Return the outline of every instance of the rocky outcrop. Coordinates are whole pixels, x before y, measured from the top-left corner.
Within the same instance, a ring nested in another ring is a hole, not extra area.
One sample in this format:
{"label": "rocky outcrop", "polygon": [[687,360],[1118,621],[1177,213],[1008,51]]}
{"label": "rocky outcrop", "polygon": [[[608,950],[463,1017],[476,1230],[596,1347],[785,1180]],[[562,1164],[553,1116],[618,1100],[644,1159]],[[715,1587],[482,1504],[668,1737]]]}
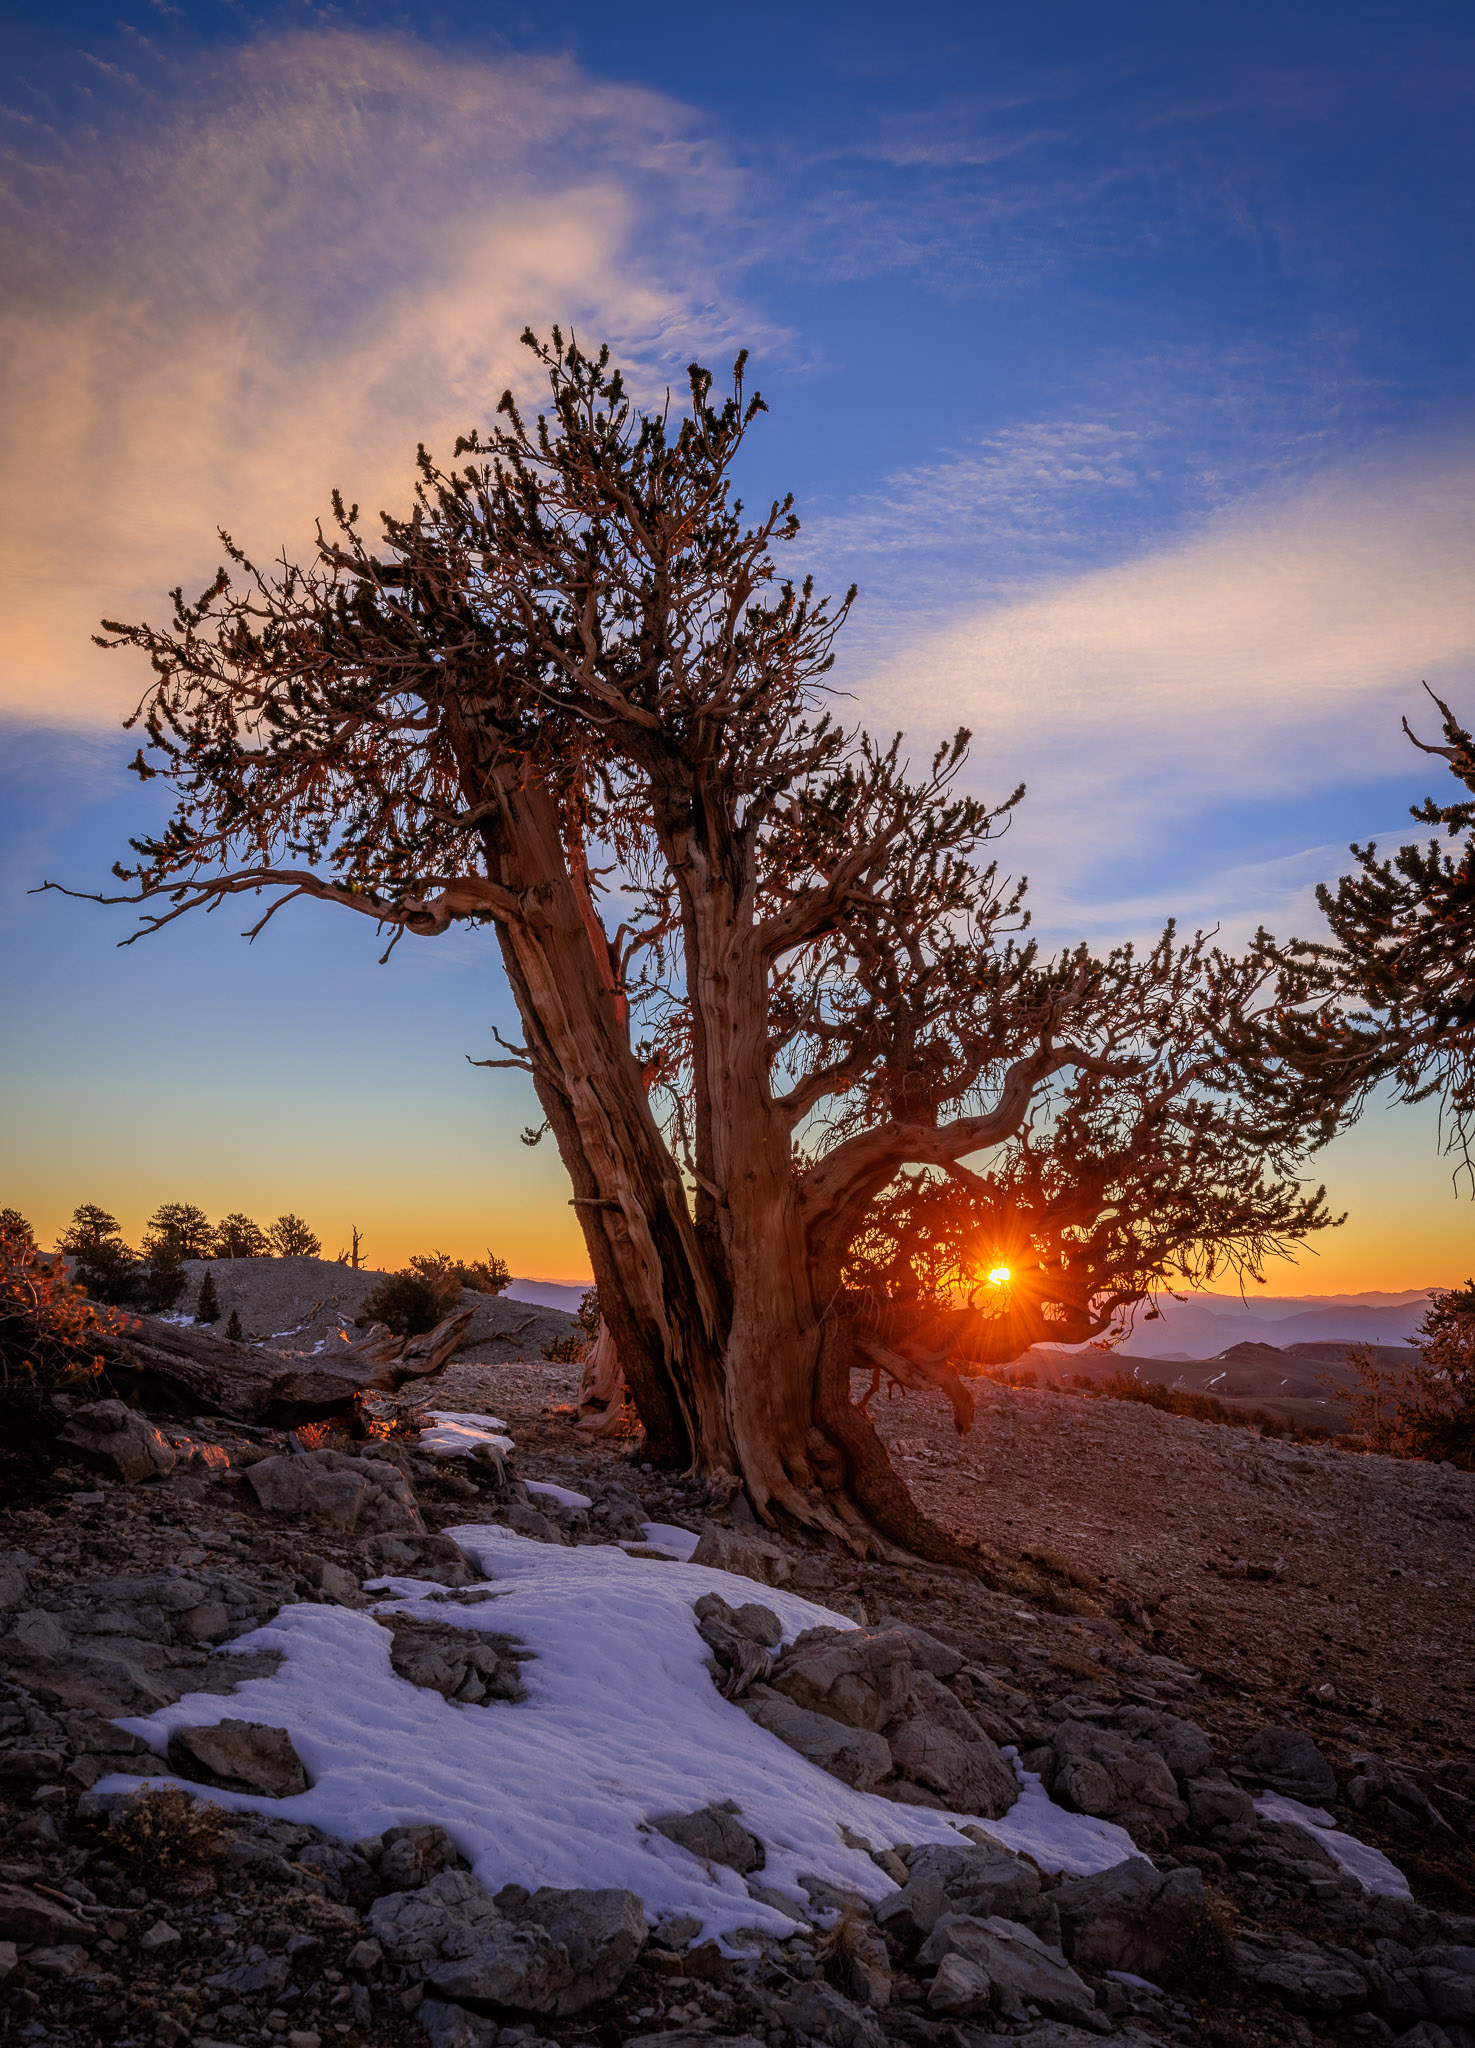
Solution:
{"label": "rocky outcrop", "polygon": [[705,1862],[724,1865],[742,1875],[761,1868],[764,1861],[763,1847],[741,1824],[737,1817],[738,1809],[733,1802],[722,1802],[688,1813],[654,1817],[649,1824],[655,1831]]}
{"label": "rocky outcrop", "polygon": [[1314,1741],[1302,1731],[1283,1727],[1267,1727],[1256,1731],[1245,1744],[1239,1760],[1244,1770],[1260,1778],[1263,1783],[1284,1794],[1317,1804],[1335,1796],[1337,1778]]}
{"label": "rocky outcrop", "polygon": [[163,1434],[140,1413],[119,1400],[105,1400],[75,1409],[61,1432],[60,1443],[72,1458],[129,1486],[168,1475],[175,1468],[175,1451]]}
{"label": "rocky outcrop", "polygon": [[281,1798],[304,1792],[309,1783],[304,1766],[286,1730],[236,1719],[226,1719],[208,1726],[175,1728],[169,1737],[168,1760],[175,1773],[193,1780],[237,1791]]}
{"label": "rocky outcrop", "polygon": [[425,1534],[425,1526],[410,1484],[395,1464],[378,1457],[352,1457],[330,1449],[273,1457],[251,1465],[246,1479],[265,1510],[276,1515],[298,1517],[323,1523],[346,1535],[354,1532]]}
{"label": "rocky outcrop", "polygon": [[613,1992],[631,1968],[647,1937],[640,1901],[624,1890],[541,1890],[530,1895],[513,1886],[494,1900],[468,1871],[445,1870],[416,1891],[390,1893],[372,1906],[368,1920],[385,1955],[442,1998],[481,2009],[527,2011],[567,2017]]}

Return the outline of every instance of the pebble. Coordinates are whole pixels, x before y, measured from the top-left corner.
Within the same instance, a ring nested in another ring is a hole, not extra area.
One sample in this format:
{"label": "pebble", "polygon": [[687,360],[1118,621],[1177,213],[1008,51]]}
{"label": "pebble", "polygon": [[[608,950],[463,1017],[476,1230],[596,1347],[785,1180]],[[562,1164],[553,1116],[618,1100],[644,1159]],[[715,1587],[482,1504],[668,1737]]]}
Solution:
{"label": "pebble", "polygon": [[182,1940],[181,1933],[166,1921],[160,1920],[148,1929],[139,1939],[138,1946],[147,1954],[178,1943]]}

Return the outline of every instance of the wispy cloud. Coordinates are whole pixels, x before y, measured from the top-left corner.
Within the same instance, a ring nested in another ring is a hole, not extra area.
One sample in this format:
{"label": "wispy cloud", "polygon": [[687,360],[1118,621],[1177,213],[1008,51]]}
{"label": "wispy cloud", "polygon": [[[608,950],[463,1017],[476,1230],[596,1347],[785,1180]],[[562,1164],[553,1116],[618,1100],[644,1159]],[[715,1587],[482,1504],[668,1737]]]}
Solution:
{"label": "wispy cloud", "polygon": [[[979,735],[974,775],[997,794],[1023,776],[1031,795],[1010,848],[1011,859],[1040,878],[1046,906],[1083,905],[1115,892],[1097,882],[1104,860],[1161,851],[1186,820],[1232,805],[1306,796],[1335,785],[1402,775],[1410,764],[1398,714],[1419,709],[1414,688],[1423,677],[1475,709],[1475,448],[1465,447],[1340,470],[1299,489],[1240,506],[1192,538],[998,602],[965,601],[940,623],[855,665],[843,679],[874,722],[914,725],[925,704],[932,730],[965,723]],[[1271,875],[1226,849],[1224,861],[1200,861],[1183,912],[1242,920],[1255,902],[1305,900],[1314,868]],[[1139,927],[1147,902],[1116,906],[1129,928]]]}
{"label": "wispy cloud", "polygon": [[685,110],[655,92],[594,81],[570,61],[449,57],[400,40],[333,32],[260,42],[223,59],[164,125],[116,126],[75,152],[12,168],[0,215],[12,293],[0,321],[8,489],[0,506],[0,546],[10,571],[0,708],[47,723],[113,715],[137,680],[88,646],[98,617],[158,614],[163,589],[213,574],[222,523],[255,552],[303,548],[334,484],[372,510],[404,501],[417,439],[438,446],[487,417],[506,383],[535,398],[541,382],[517,335],[557,319],[616,346],[653,393],[695,352],[765,337],[711,252],[740,217],[741,186]]}

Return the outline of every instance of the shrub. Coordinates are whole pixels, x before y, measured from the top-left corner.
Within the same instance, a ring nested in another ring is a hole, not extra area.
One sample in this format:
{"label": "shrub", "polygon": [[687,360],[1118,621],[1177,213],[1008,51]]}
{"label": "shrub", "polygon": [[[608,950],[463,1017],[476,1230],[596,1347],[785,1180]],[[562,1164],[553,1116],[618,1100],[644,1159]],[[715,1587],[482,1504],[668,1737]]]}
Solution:
{"label": "shrub", "polygon": [[1076,1390],[1110,1399],[1139,1402],[1169,1413],[1204,1422],[1256,1429],[1263,1436],[1275,1437],[1288,1436],[1295,1442],[1328,1440],[1334,1432],[1321,1426],[1300,1424],[1262,1408],[1238,1409],[1202,1392],[1139,1381],[1121,1372],[1094,1381],[1082,1374],[1072,1377]]}
{"label": "shrub", "polygon": [[276,1255],[284,1257],[318,1257],[321,1251],[321,1241],[305,1222],[290,1211],[278,1218],[267,1233],[269,1244]]}
{"label": "shrub", "polygon": [[147,1891],[188,1895],[213,1887],[207,1868],[220,1857],[221,1839],[231,1824],[222,1809],[173,1788],[145,1791],[128,1800],[106,1831],[105,1846]]}
{"label": "shrub", "polygon": [[159,1207],[146,1225],[143,1240],[143,1253],[153,1267],[162,1270],[176,1266],[185,1260],[209,1258],[213,1252],[214,1232],[203,1210],[186,1203],[166,1203]]}
{"label": "shrub", "polygon": [[207,1270],[201,1284],[195,1312],[195,1321],[201,1325],[215,1324],[220,1318],[220,1305],[213,1273]]}
{"label": "shrub", "polygon": [[587,1332],[591,1339],[597,1335],[601,1314],[597,1288],[590,1288],[582,1294],[577,1314],[577,1319],[581,1328]]}
{"label": "shrub", "polygon": [[224,1259],[256,1257],[267,1255],[271,1247],[266,1233],[250,1218],[238,1212],[231,1212],[215,1226],[212,1241],[214,1257]]}
{"label": "shrub", "polygon": [[99,1311],[67,1274],[62,1255],[41,1253],[28,1222],[16,1210],[0,1211],[0,1385],[9,1393],[20,1387],[70,1387],[96,1376],[103,1366],[99,1340],[117,1331],[117,1317]]}
{"label": "shrub", "polygon": [[1365,1449],[1402,1458],[1446,1462],[1463,1471],[1475,1471],[1475,1280],[1469,1280],[1462,1289],[1433,1291],[1415,1343],[1416,1357],[1389,1368],[1380,1364],[1371,1348],[1359,1345],[1349,1352],[1348,1362],[1360,1382],[1346,1433]]}
{"label": "shrub", "polygon": [[429,1331],[443,1318],[435,1285],[414,1270],[405,1270],[384,1277],[366,1298],[356,1321],[361,1328],[375,1322],[385,1323],[396,1335],[407,1338]]}
{"label": "shrub", "polygon": [[455,1306],[460,1292],[467,1289],[493,1296],[501,1294],[510,1283],[512,1277],[506,1263],[488,1251],[485,1260],[469,1262],[457,1261],[441,1251],[412,1256],[408,1267],[432,1284],[446,1305],[441,1313],[447,1313]]}
{"label": "shrub", "polygon": [[541,1356],[550,1362],[571,1364],[582,1363],[590,1348],[591,1340],[580,1328],[563,1336],[550,1340],[542,1346]]}

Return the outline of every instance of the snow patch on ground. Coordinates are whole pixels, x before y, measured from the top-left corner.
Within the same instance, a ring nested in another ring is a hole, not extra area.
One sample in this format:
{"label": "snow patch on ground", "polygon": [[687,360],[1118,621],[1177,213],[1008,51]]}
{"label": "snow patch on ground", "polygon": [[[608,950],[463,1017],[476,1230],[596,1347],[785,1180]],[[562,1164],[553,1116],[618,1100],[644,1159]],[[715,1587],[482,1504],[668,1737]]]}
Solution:
{"label": "snow patch on ground", "polygon": [[[806,1599],[706,1567],[629,1556],[617,1546],[554,1547],[494,1526],[461,1526],[448,1531],[488,1572],[487,1598],[463,1604],[422,1581],[390,1579],[380,1610],[511,1635],[536,1654],[520,1668],[526,1701],[458,1707],[392,1672],[389,1633],[369,1612],[295,1605],[225,1650],[278,1649],[284,1661],[272,1677],[244,1681],[231,1695],[192,1694],[150,1716],[121,1720],[162,1753],[173,1728],[244,1718],[287,1729],[313,1781],[307,1793],[278,1801],[186,1787],[229,1806],[309,1822],[348,1842],[409,1821],[442,1823],[485,1885],[626,1886],[642,1898],[650,1919],[690,1912],[708,1935],[730,1938],[744,1927],[789,1932],[786,1916],[753,1900],[734,1871],[706,1864],[649,1830],[651,1819],[730,1798],[767,1852],[762,1882],[803,1903],[800,1877],[812,1874],[876,1900],[894,1887],[866,1854],[845,1845],[842,1826],[875,1847],[957,1841],[970,1820],[857,1792],[833,1779],[756,1725],[713,1686],[690,1603],[712,1591],[736,1605],[759,1599],[779,1616],[787,1641],[807,1627],[855,1625]],[[1137,1853],[1124,1830],[1053,1806],[1036,1777],[1021,1772],[1022,1797],[1007,1817],[976,1823],[1050,1870],[1089,1874]],[[109,1777],[95,1791],[136,1791],[138,1779]]]}
{"label": "snow patch on ground", "polygon": [[652,1522],[642,1524],[645,1534],[645,1541],[649,1546],[667,1552],[683,1563],[689,1561],[701,1538],[681,1526]]}
{"label": "snow patch on ground", "polygon": [[1256,1813],[1267,1820],[1294,1824],[1313,1836],[1344,1872],[1357,1879],[1367,1892],[1391,1897],[1412,1898],[1411,1888],[1405,1876],[1381,1851],[1338,1829],[1332,1816],[1323,1809],[1311,1807],[1285,1795],[1268,1792],[1254,1801]]}
{"label": "snow patch on ground", "polygon": [[592,1498],[579,1491],[546,1481],[523,1480],[523,1484],[529,1494],[547,1498],[564,1507],[574,1509],[588,1509],[593,1505]]}
{"label": "snow patch on ground", "polygon": [[439,1457],[470,1457],[485,1445],[504,1456],[511,1453],[514,1448],[513,1440],[506,1434],[507,1424],[497,1417],[448,1411],[428,1410],[423,1412],[430,1427],[423,1427],[416,1448]]}

